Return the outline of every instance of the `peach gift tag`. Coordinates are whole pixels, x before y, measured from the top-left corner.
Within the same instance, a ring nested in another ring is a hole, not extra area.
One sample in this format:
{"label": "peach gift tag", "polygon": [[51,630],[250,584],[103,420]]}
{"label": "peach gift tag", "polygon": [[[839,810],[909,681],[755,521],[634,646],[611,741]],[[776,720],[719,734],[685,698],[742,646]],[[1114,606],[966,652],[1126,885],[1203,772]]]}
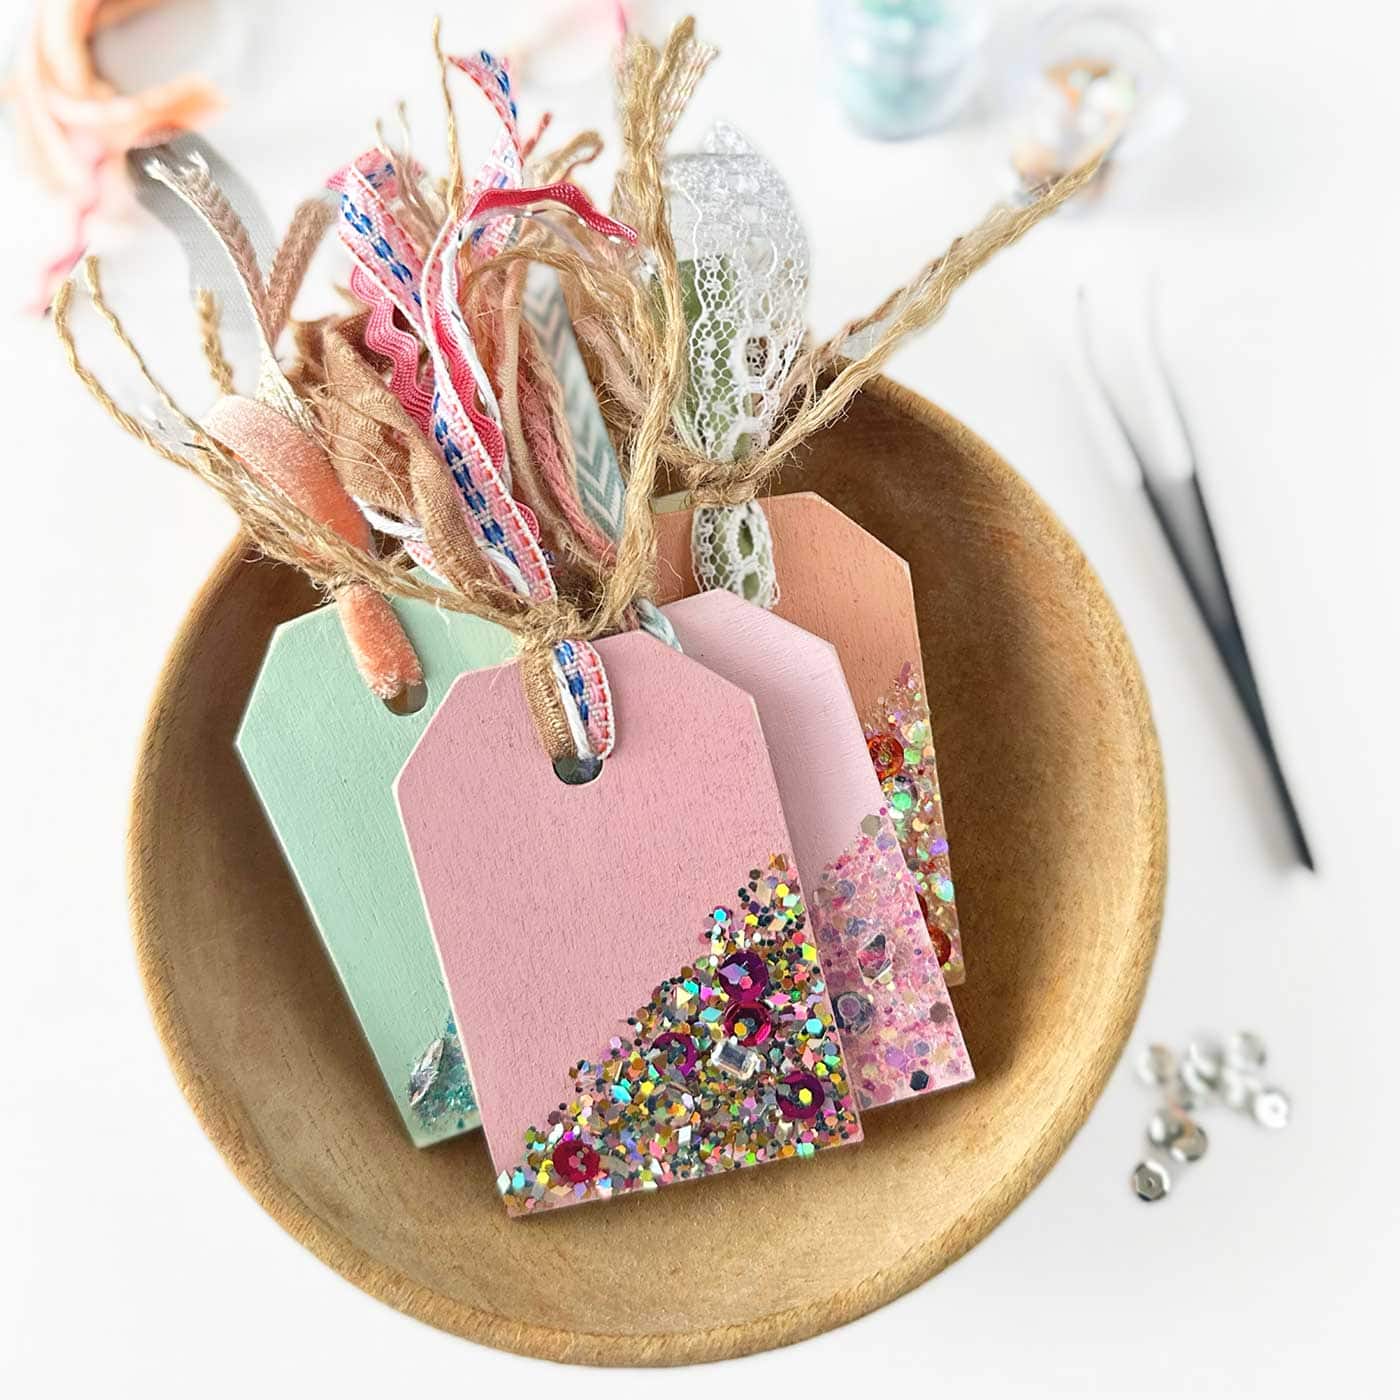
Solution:
{"label": "peach gift tag", "polygon": [[613,694],[618,743],[592,783],[562,783],[539,741],[514,664],[466,674],[452,687],[398,778],[397,794],[403,825],[473,1072],[487,1143],[508,1213],[520,1215],[766,1164],[859,1140],[860,1125],[763,735],[750,695],[644,633],[630,633],[597,642]]}
{"label": "peach gift tag", "polygon": [[[923,682],[918,626],[907,563],[815,493],[801,493],[767,498],[762,507],[771,532],[774,569],[780,592],[772,613],[829,642],[838,654],[921,904],[948,986],[957,986],[966,976],[952,880],[947,833]],[[656,601],[662,605],[700,592],[692,564],[692,510],[678,510],[657,515],[659,556]]]}

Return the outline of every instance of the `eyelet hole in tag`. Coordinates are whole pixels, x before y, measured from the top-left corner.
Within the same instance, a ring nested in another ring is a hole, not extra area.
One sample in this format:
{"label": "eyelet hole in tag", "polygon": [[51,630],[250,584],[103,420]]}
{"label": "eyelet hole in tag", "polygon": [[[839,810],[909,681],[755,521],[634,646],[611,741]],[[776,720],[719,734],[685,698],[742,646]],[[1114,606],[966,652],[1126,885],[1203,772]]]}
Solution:
{"label": "eyelet hole in tag", "polygon": [[383,701],[384,707],[392,714],[402,717],[413,715],[421,711],[428,701],[428,690],[425,684],[419,683],[406,687],[395,695]]}
{"label": "eyelet hole in tag", "polygon": [[553,767],[557,778],[563,783],[570,786],[582,786],[593,782],[600,776],[603,768],[603,760],[595,755],[565,755],[553,760]]}

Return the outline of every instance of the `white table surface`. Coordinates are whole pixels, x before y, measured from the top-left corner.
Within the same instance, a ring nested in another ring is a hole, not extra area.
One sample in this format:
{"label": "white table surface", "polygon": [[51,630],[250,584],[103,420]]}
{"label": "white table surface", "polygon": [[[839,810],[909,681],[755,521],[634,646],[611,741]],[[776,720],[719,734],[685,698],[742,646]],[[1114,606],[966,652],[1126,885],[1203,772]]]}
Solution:
{"label": "white table surface", "polygon": [[[18,311],[59,224],[30,184],[9,186],[0,362],[10,520],[4,729],[7,901],[0,1093],[0,1390],[10,1396],[517,1395],[527,1386],[722,1387],[726,1393],[815,1394],[818,1383],[968,1395],[1297,1395],[1325,1385],[1379,1395],[1395,1377],[1392,1308],[1396,1247],[1396,861],[1396,533],[1393,15],[1383,6],[1291,0],[1177,0],[1171,7],[1194,104],[1181,139],[1095,213],[1039,230],[961,293],[941,326],[899,354],[892,373],[965,419],[1029,478],[1080,540],[1122,613],[1149,682],[1167,765],[1172,869],[1165,933],[1135,1042],[1250,1025],[1265,1035],[1296,1119],[1281,1135],[1215,1112],[1210,1154],[1161,1206],[1143,1207],[1126,1188],[1150,1100],[1125,1066],[1047,1181],[973,1253],[904,1299],[838,1332],[699,1376],[573,1375],[437,1334],[356,1291],[285,1235],[236,1183],[180,1098],[149,1023],[127,934],[122,848],[132,764],[149,692],[186,603],[232,533],[230,517],[208,492],[120,438],[67,375],[49,328]],[[704,4],[704,28],[725,50],[680,133],[693,141],[714,116],[732,117],[781,163],[810,226],[819,331],[868,306],[981,211],[995,194],[1003,139],[987,122],[907,145],[875,146],[846,133],[821,74],[821,32],[807,6]],[[1075,288],[1088,281],[1107,324],[1131,328],[1150,274],[1160,278],[1167,343],[1184,389],[1267,703],[1320,857],[1316,879],[1295,868],[1247,727],[1087,383],[1072,332]],[[246,0],[245,48],[220,75],[233,101],[211,134],[284,218],[300,193],[362,143],[400,95],[412,97],[419,132],[436,132],[426,0],[295,5]],[[176,259],[127,230],[112,241],[111,291],[175,374],[194,355]],[[462,49],[510,41],[545,12],[533,5],[450,6],[448,39]],[[561,124],[607,121],[609,102],[600,82],[545,94]],[[366,47],[330,17],[393,16]]]}

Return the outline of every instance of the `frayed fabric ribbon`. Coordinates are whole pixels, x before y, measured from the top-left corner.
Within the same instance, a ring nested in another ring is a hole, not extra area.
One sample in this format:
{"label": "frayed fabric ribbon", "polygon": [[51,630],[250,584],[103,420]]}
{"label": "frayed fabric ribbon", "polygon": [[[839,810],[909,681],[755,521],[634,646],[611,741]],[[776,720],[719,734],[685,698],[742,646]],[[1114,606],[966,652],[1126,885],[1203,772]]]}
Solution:
{"label": "frayed fabric ribbon", "polygon": [[[552,603],[559,597],[535,520],[514,497],[502,411],[462,311],[459,266],[464,249],[479,257],[501,248],[520,212],[541,202],[565,207],[594,232],[605,237],[636,242],[631,229],[597,212],[582,191],[564,181],[533,189],[520,187],[524,155],[505,67],[484,52],[472,59],[452,61],[472,78],[496,111],[502,127],[487,163],[473,181],[463,214],[445,222],[425,256],[391,208],[400,177],[394,162],[376,149],[334,175],[328,185],[340,195],[340,240],[357,263],[351,287],[371,307],[365,333],[368,348],[387,355],[392,366],[390,388],[414,422],[427,433],[458,490],[479,549],[505,583],[533,605]],[[553,637],[533,626],[522,634],[522,648],[535,647],[523,664],[523,674],[538,675],[547,659],[578,757],[606,758],[615,743],[610,694],[598,653],[583,637]],[[538,730],[552,751],[561,747],[563,734],[544,685],[527,683]],[[425,565],[433,552],[432,531],[424,528],[424,547],[414,556]],[[412,339],[393,324],[395,311],[415,334]],[[428,367],[419,371],[418,344],[427,350]]]}

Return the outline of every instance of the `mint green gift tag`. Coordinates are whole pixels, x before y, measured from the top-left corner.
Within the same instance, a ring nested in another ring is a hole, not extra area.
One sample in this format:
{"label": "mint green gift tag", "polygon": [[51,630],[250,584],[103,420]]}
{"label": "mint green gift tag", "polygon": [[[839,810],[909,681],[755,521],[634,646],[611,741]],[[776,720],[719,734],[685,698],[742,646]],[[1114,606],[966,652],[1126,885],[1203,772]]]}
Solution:
{"label": "mint green gift tag", "polygon": [[451,684],[462,672],[500,664],[516,654],[512,635],[492,623],[416,601],[392,600],[423,667],[428,701],[413,715],[394,714],[368,690],[353,664],[335,608],[322,608],[284,624],[276,630],[237,735],[237,748],[411,1138],[422,1147],[476,1127],[480,1119],[392,790],[394,781]]}

